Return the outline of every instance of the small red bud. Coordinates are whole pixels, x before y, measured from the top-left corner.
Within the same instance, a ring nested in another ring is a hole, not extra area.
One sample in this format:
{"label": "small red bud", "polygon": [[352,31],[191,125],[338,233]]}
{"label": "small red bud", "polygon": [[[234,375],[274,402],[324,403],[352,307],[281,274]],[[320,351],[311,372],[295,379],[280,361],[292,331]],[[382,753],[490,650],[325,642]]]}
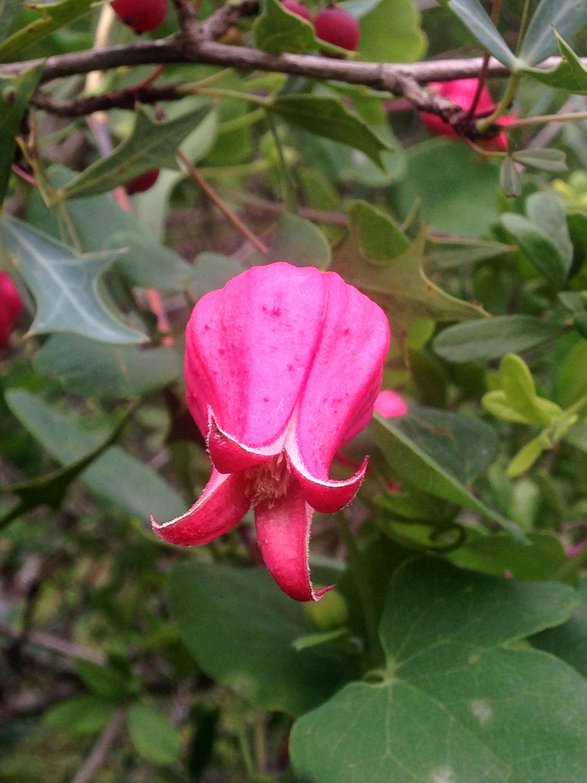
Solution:
{"label": "small red bud", "polygon": [[121,21],[133,29],[135,33],[141,33],[153,30],[161,25],[167,13],[168,0],[112,0],[111,4],[112,8]]}
{"label": "small red bud", "polygon": [[359,46],[361,32],[359,24],[355,18],[349,12],[339,8],[334,7],[324,9],[318,14],[314,20],[315,33],[318,38],[324,41],[341,47],[351,51],[357,50]]}
{"label": "small red bud", "polygon": [[159,176],[160,170],[158,169],[151,169],[136,177],[129,181],[125,186],[128,194],[131,195],[144,192],[152,187],[156,182]]}

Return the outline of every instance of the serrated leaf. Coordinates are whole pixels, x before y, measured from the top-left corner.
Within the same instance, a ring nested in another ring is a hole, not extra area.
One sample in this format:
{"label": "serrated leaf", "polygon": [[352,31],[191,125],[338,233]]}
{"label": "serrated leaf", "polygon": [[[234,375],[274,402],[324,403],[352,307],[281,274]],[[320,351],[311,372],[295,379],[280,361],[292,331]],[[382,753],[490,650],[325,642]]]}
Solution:
{"label": "serrated leaf", "polygon": [[119,253],[88,254],[84,256],[77,256],[70,248],[23,222],[5,214],[0,216],[0,235],[8,252],[15,257],[14,262],[33,294],[38,309],[29,331],[30,335],[54,332],[70,332],[103,342],[128,344],[146,341],[146,335],[125,325],[115,312],[107,305],[100,291],[100,282],[103,275],[111,266]]}
{"label": "serrated leaf", "polygon": [[435,496],[463,506],[497,523],[520,540],[525,538],[517,526],[483,503],[466,487],[481,465],[488,465],[493,459],[497,451],[497,439],[493,429],[476,419],[434,411],[419,411],[394,420],[375,416],[372,425],[375,438],[392,472],[393,477],[408,487],[414,487]]}
{"label": "serrated leaf", "polygon": [[434,268],[447,269],[460,269],[466,264],[472,264],[477,262],[494,258],[498,256],[512,252],[515,248],[511,245],[491,240],[452,237],[446,238],[436,235],[428,236],[429,246],[429,255],[431,264]]}
{"label": "serrated leaf", "polygon": [[544,148],[540,149],[529,149],[514,151],[512,154],[512,159],[526,166],[535,168],[541,170],[555,172],[561,172],[567,170],[566,155],[562,150],[551,148]]}
{"label": "serrated leaf", "polygon": [[289,95],[279,96],[267,109],[282,117],[292,124],[297,125],[319,136],[348,145],[364,153],[377,165],[382,167],[380,154],[391,147],[375,134],[363,120],[339,99],[329,96],[307,95]]}
{"label": "serrated leaf", "polygon": [[463,23],[483,46],[498,60],[515,72],[519,66],[518,60],[514,54],[509,48],[478,0],[449,0],[448,7]]}
{"label": "serrated leaf", "polygon": [[22,118],[29,106],[30,100],[38,84],[42,71],[41,66],[26,71],[15,77],[0,77],[0,205],[3,202],[11,172],[11,167],[13,162],[15,145],[15,137],[19,130]]}
{"label": "serrated leaf", "polygon": [[58,191],[57,200],[84,197],[104,193],[155,167],[177,169],[176,151],[181,143],[207,115],[209,109],[200,107],[167,121],[159,122],[153,120],[149,111],[142,106],[138,106],[135,113],[135,122],[131,135],[117,147],[112,154],[95,162]]}
{"label": "serrated leaf", "polygon": [[238,569],[231,566],[192,562],[177,565],[170,574],[171,604],[182,638],[198,664],[207,675],[232,688],[258,707],[298,715],[317,705],[356,673],[354,667],[335,645],[326,643],[297,652],[292,645],[295,640],[309,631],[303,612],[303,605],[293,601],[280,591],[264,569]]}
{"label": "serrated leaf", "polygon": [[458,363],[474,361],[484,362],[499,358],[508,353],[519,353],[553,339],[562,333],[564,326],[550,321],[544,321],[534,316],[520,315],[507,315],[453,325],[445,329],[434,339],[433,346],[435,353],[445,360]]}
{"label": "serrated leaf", "polygon": [[287,52],[294,53],[315,51],[318,47],[318,42],[315,36],[312,23],[290,12],[277,0],[267,0],[263,5],[263,11],[255,20],[253,27],[256,48],[269,53],[277,55]]}
{"label": "serrated leaf", "polygon": [[149,707],[141,702],[134,702],[128,710],[127,723],[131,739],[137,753],[148,762],[158,765],[171,765],[180,757],[182,747],[180,737],[177,729],[165,716]]}
{"label": "serrated leaf", "polygon": [[[430,318],[436,321],[457,321],[477,319],[486,315],[482,308],[451,296],[443,291],[427,277],[423,269],[426,235],[424,231],[401,255],[396,255],[399,245],[397,241],[377,242],[376,247],[377,258],[371,261],[361,240],[363,233],[362,226],[371,226],[374,220],[381,223],[383,213],[362,202],[351,205],[349,212],[349,224],[346,238],[334,251],[332,268],[337,271],[349,282],[357,286],[377,300],[385,302],[396,335],[406,332],[413,321],[422,318]],[[387,219],[389,224],[386,233],[391,237],[396,236],[397,230],[391,219]],[[384,263],[384,249],[388,247],[388,262]],[[372,239],[366,245],[372,251],[374,247]]]}
{"label": "serrated leaf", "polygon": [[98,0],[62,0],[62,2],[39,4],[26,4],[40,12],[40,17],[14,33],[0,43],[0,62],[8,62],[18,59],[18,54],[22,51],[32,47],[46,36],[75,20],[89,13],[96,4]]}
{"label": "serrated leaf", "polygon": [[136,346],[108,345],[74,335],[53,335],[35,356],[33,362],[35,370],[41,374],[59,381],[69,392],[85,397],[94,397],[104,399],[120,399],[145,395],[170,383],[179,377],[181,370],[178,352],[170,348],[151,348],[143,350]]}
{"label": "serrated leaf", "polygon": [[557,42],[554,31],[561,37],[566,39],[572,34],[576,34],[587,22],[587,0],[541,0],[534,12],[527,27],[518,56],[519,60],[528,65],[534,66],[556,52]]}
{"label": "serrated leaf", "polygon": [[535,68],[529,68],[524,71],[537,80],[554,88],[567,90],[575,94],[587,94],[587,71],[583,66],[580,60],[571,47],[554,31],[562,59],[561,63],[555,68],[551,70],[546,70]]}
{"label": "serrated leaf", "polygon": [[[146,521],[151,513],[160,518],[172,518],[185,510],[185,502],[158,474],[118,446],[111,446],[81,474],[80,479],[99,497],[133,515]],[[102,444],[108,433],[101,428],[88,429],[87,423],[81,416],[71,413],[66,414],[34,394],[22,390],[12,389],[5,393],[6,404],[21,423],[57,461],[66,466],[84,458]]]}
{"label": "serrated leaf", "polygon": [[430,558],[407,562],[396,571],[389,586],[380,631],[387,660],[378,682],[349,684],[323,705],[296,721],[291,738],[291,758],[298,779],[323,783],[470,783],[554,783],[582,783],[587,759],[587,683],[569,667],[548,654],[503,646],[543,628],[560,624],[572,613],[577,601],[574,591],[562,584],[522,582],[472,573]]}

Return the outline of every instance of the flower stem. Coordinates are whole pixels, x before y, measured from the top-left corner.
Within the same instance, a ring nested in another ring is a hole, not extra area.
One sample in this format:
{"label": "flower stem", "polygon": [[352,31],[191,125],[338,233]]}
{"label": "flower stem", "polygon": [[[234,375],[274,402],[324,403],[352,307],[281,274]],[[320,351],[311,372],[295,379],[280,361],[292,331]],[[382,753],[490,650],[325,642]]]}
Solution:
{"label": "flower stem", "polygon": [[345,546],[356,583],[363,611],[367,633],[368,649],[368,661],[373,666],[377,666],[382,663],[384,656],[379,636],[379,624],[372,586],[365,568],[363,559],[354,537],[343,514],[339,512],[335,517],[341,538]]}

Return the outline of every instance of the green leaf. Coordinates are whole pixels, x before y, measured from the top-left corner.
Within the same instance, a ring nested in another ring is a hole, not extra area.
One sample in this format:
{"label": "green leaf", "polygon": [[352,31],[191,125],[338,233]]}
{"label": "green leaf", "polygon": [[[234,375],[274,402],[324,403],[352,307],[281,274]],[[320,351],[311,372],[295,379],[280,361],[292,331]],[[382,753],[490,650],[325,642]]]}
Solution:
{"label": "green leaf", "polygon": [[573,324],[575,328],[582,337],[587,337],[587,292],[567,291],[558,293],[558,299],[565,308],[571,315],[573,319]]}
{"label": "green leaf", "polygon": [[567,90],[576,94],[587,94],[587,70],[583,66],[580,60],[568,44],[554,31],[561,55],[562,61],[555,69],[547,70],[536,68],[531,68],[524,71],[535,79],[553,88]]}
{"label": "green leaf", "polygon": [[587,374],[584,370],[587,366],[587,340],[580,340],[555,367],[555,390],[554,397],[564,409],[573,404],[587,393]]}
{"label": "green leaf", "polygon": [[127,725],[131,739],[137,753],[148,762],[158,765],[170,765],[179,759],[182,749],[180,737],[177,729],[165,716],[149,707],[141,702],[134,702],[128,710]]}
{"label": "green leaf", "polygon": [[520,195],[522,190],[522,183],[520,174],[512,157],[508,157],[503,158],[500,168],[500,187],[503,193],[508,197],[516,197]]}
{"label": "green leaf", "polygon": [[555,31],[558,36],[566,39],[571,35],[575,34],[585,26],[587,18],[587,0],[541,0],[531,18],[524,36],[518,57],[520,61],[531,66],[536,65],[557,51],[557,40],[555,36]]}
{"label": "green leaf", "polygon": [[534,223],[520,215],[507,213],[501,216],[501,221],[506,230],[511,234],[524,253],[537,269],[554,285],[558,288],[564,286],[568,267],[551,238],[547,233]]}
{"label": "green leaf", "polygon": [[508,465],[506,473],[508,477],[513,478],[518,477],[528,470],[539,458],[547,447],[541,434],[528,442],[520,449]]}
{"label": "green leaf", "polygon": [[[364,202],[353,202],[349,210],[349,224],[346,238],[335,250],[332,268],[343,276],[349,282],[357,286],[378,301],[384,301],[396,334],[400,335],[408,330],[411,323],[416,319],[429,318],[435,321],[455,321],[476,319],[487,314],[482,308],[451,296],[443,291],[426,276],[423,269],[426,236],[424,232],[402,254],[396,255],[402,243],[396,225],[388,218],[385,228],[385,215]],[[367,238],[370,230],[377,225],[381,239]],[[373,260],[367,254],[367,250],[377,253]],[[386,264],[384,256],[387,249],[388,256]]]}
{"label": "green leaf", "polygon": [[[185,502],[159,475],[118,446],[113,446],[87,468],[80,478],[93,492],[130,514],[144,520],[152,513],[159,518],[172,518],[185,511]],[[80,416],[70,413],[64,413],[32,393],[15,389],[6,391],[5,398],[8,407],[21,423],[57,461],[66,466],[82,459],[102,443],[108,433],[96,428],[88,429],[87,421]]]}
{"label": "green leaf", "polygon": [[45,376],[59,380],[69,392],[85,397],[95,397],[103,399],[113,399],[142,396],[167,385],[179,377],[181,370],[180,361],[176,351],[169,348],[150,348],[142,350],[135,346],[108,345],[74,335],[64,335],[52,336],[36,355],[33,360],[35,370]]}
{"label": "green leaf", "polygon": [[532,644],[536,647],[560,658],[572,666],[587,679],[587,575],[583,574],[579,584],[578,593],[581,599],[581,604],[572,617],[565,623],[554,628],[548,629],[532,637]]}
{"label": "green leaf", "polygon": [[[381,0],[361,18],[361,42],[359,52],[361,59],[374,62],[412,62],[421,58],[425,54],[427,39],[420,26],[420,14],[412,0]],[[352,5],[343,3],[340,5],[347,10],[352,9]]]}
{"label": "green leaf", "polygon": [[69,731],[82,736],[91,736],[100,732],[112,718],[116,708],[115,704],[94,696],[79,696],[63,702],[45,712],[42,719],[43,727],[53,732],[58,731]]}
{"label": "green leaf", "polygon": [[19,9],[14,0],[0,0],[0,41],[5,40],[11,33],[17,18],[19,11]]}
{"label": "green leaf", "polygon": [[528,149],[515,151],[511,154],[512,159],[528,167],[532,167],[540,170],[552,172],[561,172],[567,170],[566,155],[562,150],[551,148],[544,148],[540,149]]}
{"label": "green leaf", "polygon": [[433,559],[410,561],[398,569],[389,586],[380,632],[388,662],[378,681],[354,683],[343,688],[330,701],[295,722],[291,740],[291,758],[298,779],[323,783],[456,783],[502,783],[582,783],[587,762],[587,685],[572,669],[555,658],[533,650],[502,646],[564,621],[576,606],[575,592],[563,584],[519,582],[467,572]]}
{"label": "green leaf", "polygon": [[394,479],[407,486],[422,490],[434,496],[463,506],[497,523],[521,541],[526,539],[516,525],[488,507],[465,486],[496,457],[498,445],[496,435],[490,427],[479,420],[460,415],[430,410],[421,410],[394,420],[375,416],[372,426],[375,438],[392,472]]}
{"label": "green leaf", "polygon": [[311,630],[304,620],[302,605],[290,599],[282,593],[264,569],[237,569],[232,567],[202,563],[181,563],[172,570],[170,577],[171,604],[181,635],[197,663],[208,676],[232,688],[254,704],[264,709],[278,710],[296,715],[314,707],[330,695],[355,671],[336,646],[327,643],[297,652],[292,643]]}
{"label": "green leaf", "polygon": [[326,267],[330,261],[330,247],[325,237],[318,227],[308,220],[289,213],[286,213],[280,217],[266,257],[267,261],[287,259],[298,266],[309,266]]}
{"label": "green leaf", "polygon": [[308,21],[290,12],[277,0],[267,0],[263,5],[263,12],[254,20],[253,29],[256,48],[269,53],[277,55],[287,52],[294,53],[315,51],[318,45],[312,24]]}
{"label": "green leaf", "polygon": [[389,149],[389,145],[373,132],[365,122],[339,99],[329,96],[307,95],[290,95],[279,96],[270,106],[269,110],[282,117],[290,123],[299,126],[312,133],[350,146],[363,152],[377,165],[382,166],[380,155],[383,151]]}
{"label": "green leaf", "polygon": [[119,671],[106,665],[100,665],[87,660],[77,659],[74,663],[74,667],[77,674],[87,688],[100,698],[113,702],[118,702],[122,700],[126,697],[128,689],[128,681],[126,675]]}
{"label": "green leaf", "polygon": [[89,254],[79,257],[70,248],[23,222],[5,214],[0,216],[0,235],[8,251],[16,257],[15,264],[31,290],[36,301],[37,311],[29,331],[30,335],[54,332],[70,332],[108,343],[138,343],[147,339],[146,335],[125,325],[115,312],[107,305],[100,290],[100,282],[103,274],[110,268],[118,253]]}
{"label": "green leaf", "polygon": [[573,247],[567,224],[567,210],[564,203],[558,195],[550,191],[531,193],[526,202],[526,212],[531,222],[545,232],[551,239],[563,261],[565,273],[569,272],[573,259]]}
{"label": "green leaf", "polygon": [[500,384],[508,402],[516,412],[525,418],[527,422],[536,424],[540,426],[547,426],[552,423],[553,415],[558,416],[561,412],[559,407],[553,404],[552,414],[547,413],[538,403],[534,380],[528,367],[520,357],[514,354],[507,354],[502,360],[500,367]]}
{"label": "green leaf", "polygon": [[499,358],[508,353],[522,352],[556,337],[564,331],[562,325],[549,321],[544,321],[534,316],[520,315],[508,315],[453,325],[443,330],[435,339],[433,343],[434,352],[447,361],[458,363],[474,361],[484,362]]}
{"label": "green leaf", "polygon": [[474,239],[455,237],[441,237],[437,235],[428,236],[430,248],[429,257],[432,268],[449,269],[461,269],[464,265],[490,259],[512,252],[514,246],[492,240]]}
{"label": "green leaf", "polygon": [[96,4],[97,0],[62,0],[62,2],[48,3],[39,3],[29,5],[40,12],[40,17],[14,33],[0,43],[0,62],[8,62],[18,59],[19,53],[26,49],[30,49],[45,37],[75,20],[89,13]]}
{"label": "green leaf", "polygon": [[143,106],[138,106],[135,112],[135,123],[131,134],[107,157],[94,162],[58,192],[57,198],[61,200],[96,195],[110,191],[114,188],[155,167],[177,169],[176,151],[181,143],[207,115],[209,109],[200,107],[167,121],[161,122],[154,121],[148,111]]}
{"label": "green leaf", "polygon": [[30,100],[38,84],[43,69],[38,67],[26,71],[15,77],[0,77],[0,204],[2,204],[7,188],[14,156],[15,142],[15,137],[19,130],[22,118],[29,107]]}
{"label": "green leaf", "polygon": [[463,23],[480,43],[497,59],[513,71],[517,69],[519,65],[517,58],[509,48],[478,0],[449,0],[448,7]]}
{"label": "green leaf", "polygon": [[407,251],[410,246],[410,241],[406,235],[391,219],[386,213],[372,206],[367,202],[357,200],[348,205],[357,231],[357,237],[363,256],[373,263],[381,262],[384,267],[389,262]]}

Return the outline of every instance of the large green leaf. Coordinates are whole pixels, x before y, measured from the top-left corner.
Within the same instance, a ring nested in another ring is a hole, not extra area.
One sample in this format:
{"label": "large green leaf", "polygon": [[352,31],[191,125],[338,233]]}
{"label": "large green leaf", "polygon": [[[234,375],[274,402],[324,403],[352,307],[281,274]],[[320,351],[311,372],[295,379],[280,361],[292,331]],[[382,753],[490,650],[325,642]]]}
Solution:
{"label": "large green leaf", "polygon": [[[426,38],[420,26],[420,14],[412,0],[380,0],[371,11],[367,12],[360,20],[361,36],[359,55],[363,60],[379,62],[411,62],[419,59],[424,55],[426,48]],[[349,8],[344,3],[341,7]]]}
{"label": "large green leaf", "polygon": [[178,168],[176,153],[180,144],[206,116],[209,109],[198,107],[168,121],[158,122],[153,120],[149,111],[138,105],[135,115],[135,122],[132,133],[107,157],[96,161],[61,189],[58,194],[58,199],[78,198],[105,193],[152,168]]}
{"label": "large green leaf", "polygon": [[466,26],[479,42],[497,59],[512,70],[516,70],[518,63],[516,56],[512,52],[478,0],[449,0],[448,6]]}
{"label": "large green leaf", "polygon": [[8,62],[18,58],[19,53],[34,46],[40,40],[76,19],[88,13],[92,8],[98,4],[98,0],[63,0],[60,2],[31,4],[40,14],[38,18],[15,32],[0,43],[0,62]]}
{"label": "large green leaf", "polygon": [[156,348],[142,349],[136,346],[108,345],[74,335],[53,335],[35,356],[33,362],[36,371],[43,375],[59,380],[69,392],[82,396],[112,399],[141,396],[166,385],[177,379],[182,371],[178,352],[170,348]]}
{"label": "large green leaf", "polygon": [[112,308],[106,304],[100,288],[101,276],[111,267],[118,253],[87,254],[79,257],[70,248],[23,222],[4,214],[0,216],[0,235],[8,252],[15,257],[15,264],[33,293],[38,310],[28,334],[38,334],[54,332],[69,332],[107,343],[138,343],[148,339],[143,333],[125,325]]}
{"label": "large green leaf", "polygon": [[582,603],[572,617],[565,624],[544,631],[532,638],[532,642],[536,647],[559,657],[564,660],[587,678],[587,575],[583,573],[578,590]]}
{"label": "large green leaf", "polygon": [[441,358],[458,363],[474,361],[484,362],[499,358],[508,353],[519,353],[552,339],[560,334],[564,327],[560,324],[549,321],[544,321],[534,316],[522,315],[502,316],[453,325],[441,332],[435,339],[433,344],[434,350]]}
{"label": "large green leaf", "polygon": [[15,137],[20,127],[22,117],[28,108],[30,99],[35,90],[42,72],[42,68],[35,68],[24,72],[17,77],[0,77],[0,205],[3,202],[11,171],[14,156],[15,142]]}
{"label": "large green leaf", "polygon": [[456,298],[446,293],[428,278],[424,271],[424,255],[426,238],[424,233],[406,247],[407,239],[384,213],[363,202],[353,202],[349,210],[349,224],[346,238],[334,251],[332,268],[337,271],[349,282],[357,286],[377,300],[385,303],[396,336],[405,333],[415,319],[430,318],[436,321],[457,321],[477,319],[486,315],[482,308]]}
{"label": "large green leaf", "polygon": [[329,96],[307,95],[290,95],[279,96],[270,106],[269,110],[282,117],[292,124],[300,126],[314,134],[348,145],[363,152],[377,165],[382,166],[380,155],[384,150],[389,149],[389,145],[373,132],[365,122],[339,99]]}
{"label": "large green leaf", "polygon": [[461,505],[499,524],[520,540],[526,539],[517,526],[486,505],[471,492],[466,485],[495,458],[498,446],[496,435],[490,427],[477,419],[433,410],[419,410],[395,420],[375,416],[372,427],[376,440],[396,480],[408,487],[413,487],[445,500]]}
{"label": "large green leaf", "polygon": [[578,57],[571,48],[560,36],[556,36],[562,59],[561,63],[553,70],[545,70],[537,68],[530,68],[525,71],[539,81],[557,89],[564,89],[576,94],[587,94],[587,71]]}
{"label": "large green leaf", "polygon": [[297,715],[315,706],[328,697],[355,672],[335,644],[325,644],[298,651],[293,646],[293,642],[311,630],[304,618],[302,605],[293,601],[279,590],[267,572],[261,569],[238,569],[228,566],[199,563],[182,563],[175,567],[170,576],[171,602],[180,633],[199,666],[209,676],[234,689],[254,704],[265,709],[278,710]]}
{"label": "large green leaf", "polygon": [[533,14],[526,30],[518,56],[523,63],[532,66],[536,65],[557,51],[557,39],[555,34],[567,40],[587,24],[587,0],[541,0]]}
{"label": "large green leaf", "polygon": [[310,221],[293,214],[287,213],[280,217],[266,257],[270,261],[286,259],[299,266],[310,265],[320,267],[326,267],[330,261],[330,247],[324,235],[316,225]]}
{"label": "large green leaf", "polygon": [[[84,471],[80,478],[95,494],[127,512],[144,520],[148,519],[151,513],[160,518],[172,518],[185,511],[185,503],[179,496],[159,475],[118,446],[112,446]],[[14,389],[6,391],[5,398],[10,409],[23,425],[57,461],[64,465],[76,462],[91,452],[104,441],[108,433],[101,428],[89,428],[81,416],[71,413],[66,414],[30,392]]]}
{"label": "large green leaf", "polygon": [[583,783],[587,759],[587,685],[575,671],[554,657],[510,644],[539,630],[562,623],[577,605],[574,591],[562,584],[520,582],[471,573],[432,559],[408,562],[397,571],[389,587],[380,633],[388,662],[378,681],[349,684],[325,704],[296,721],[291,740],[291,757],[297,777],[307,783],[471,783]]}

